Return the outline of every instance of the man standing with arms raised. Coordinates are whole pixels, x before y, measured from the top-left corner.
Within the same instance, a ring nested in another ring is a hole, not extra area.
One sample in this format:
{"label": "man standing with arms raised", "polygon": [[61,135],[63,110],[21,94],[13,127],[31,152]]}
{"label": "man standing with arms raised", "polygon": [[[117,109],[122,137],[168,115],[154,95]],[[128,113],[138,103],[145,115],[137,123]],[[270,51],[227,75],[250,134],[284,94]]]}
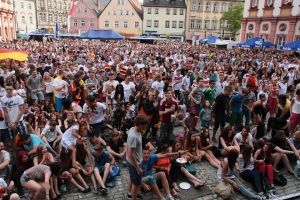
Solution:
{"label": "man standing with arms raised", "polygon": [[142,135],[141,137],[142,130],[146,129],[149,123],[149,120],[147,116],[143,115],[139,115],[134,119],[134,124],[135,126],[128,131],[128,136],[126,150],[126,158],[130,179],[129,188],[131,185],[131,194],[127,194],[129,198],[131,196],[132,200],[137,200],[138,192],[138,190],[141,184],[142,180],[142,174],[143,172],[140,165],[142,161]]}

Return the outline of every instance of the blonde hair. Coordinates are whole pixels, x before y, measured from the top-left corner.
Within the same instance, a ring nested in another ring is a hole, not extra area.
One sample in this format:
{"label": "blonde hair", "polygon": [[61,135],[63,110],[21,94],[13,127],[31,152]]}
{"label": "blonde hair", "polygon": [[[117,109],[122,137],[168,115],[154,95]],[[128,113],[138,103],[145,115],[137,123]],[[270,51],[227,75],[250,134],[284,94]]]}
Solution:
{"label": "blonde hair", "polygon": [[157,80],[161,75],[162,74],[158,73],[155,75],[155,80]]}
{"label": "blonde hair", "polygon": [[36,134],[35,130],[33,128],[30,124],[30,123],[26,121],[24,122],[25,124],[26,133],[28,134],[33,133],[31,134]]}
{"label": "blonde hair", "polygon": [[46,78],[45,74],[46,75],[49,75],[49,82],[52,82],[54,80],[53,77],[50,76],[49,72],[45,72],[43,77],[43,80],[42,80],[45,84]]}

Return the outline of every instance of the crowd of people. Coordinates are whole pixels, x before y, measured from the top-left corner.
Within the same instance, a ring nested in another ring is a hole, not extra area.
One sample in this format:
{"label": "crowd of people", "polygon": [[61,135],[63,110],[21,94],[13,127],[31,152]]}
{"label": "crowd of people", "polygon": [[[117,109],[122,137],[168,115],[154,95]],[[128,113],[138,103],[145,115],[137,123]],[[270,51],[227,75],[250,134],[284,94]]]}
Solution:
{"label": "crowd of people", "polygon": [[[24,195],[24,188],[30,191],[27,195],[27,199],[40,200],[42,195],[55,200],[62,197],[59,185],[66,181],[83,193],[93,192],[102,195],[107,195],[106,182],[114,167],[122,165],[127,168],[130,176],[127,199],[143,199],[138,193],[140,187],[143,192],[153,191],[160,200],[172,200],[180,194],[177,183],[180,173],[184,176],[198,189],[207,183],[191,174],[186,166],[206,160],[217,170],[217,177],[226,181],[248,199],[258,199],[275,198],[274,174],[286,167],[289,173],[294,174],[291,164],[295,159],[300,159],[300,132],[297,127],[300,123],[300,79],[299,58],[294,55],[285,55],[277,51],[262,51],[258,49],[222,49],[207,45],[193,46],[188,43],[179,43],[171,42],[152,44],[146,44],[133,41],[103,42],[62,39],[58,41],[22,40],[0,44],[2,49],[30,51],[27,61],[3,60],[0,64],[0,184],[4,200],[9,199],[16,200]],[[252,193],[242,184],[243,180],[251,182],[257,194]],[[183,126],[183,133],[174,134],[175,125]],[[165,190],[166,198],[159,191],[160,185]],[[178,158],[186,159],[186,164],[178,163]],[[86,176],[92,181],[92,188],[86,182]],[[92,144],[92,151],[87,147],[87,143]],[[220,128],[220,137],[216,134]]]}

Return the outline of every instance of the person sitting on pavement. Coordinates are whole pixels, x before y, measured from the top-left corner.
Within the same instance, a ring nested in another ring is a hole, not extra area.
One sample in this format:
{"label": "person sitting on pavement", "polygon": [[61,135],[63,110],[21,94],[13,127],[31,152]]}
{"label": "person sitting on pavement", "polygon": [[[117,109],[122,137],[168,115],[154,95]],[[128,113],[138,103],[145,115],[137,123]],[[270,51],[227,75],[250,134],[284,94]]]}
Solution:
{"label": "person sitting on pavement", "polygon": [[8,173],[9,170],[8,168],[10,161],[10,157],[9,153],[5,150],[4,149],[4,143],[2,142],[0,142],[0,164],[1,162],[0,167],[0,178],[6,179],[5,178],[10,175]]}
{"label": "person sitting on pavement", "polygon": [[59,148],[59,153],[61,150],[61,143],[59,142],[61,139],[63,135],[62,131],[60,129],[57,125],[57,122],[53,120],[51,120],[49,124],[49,125],[46,126],[41,133],[42,138],[44,142],[50,146],[55,150],[55,149],[58,144]]}
{"label": "person sitting on pavement", "polygon": [[252,146],[253,149],[253,137],[250,132],[250,128],[248,126],[244,126],[241,132],[237,133],[234,137],[235,143],[238,143],[240,147],[240,150],[242,150],[244,146],[248,144],[248,145]]}
{"label": "person sitting on pavement", "polygon": [[0,191],[4,197],[0,200],[20,200],[20,199],[19,195],[14,192],[13,190],[14,186],[14,182],[12,181],[10,181],[9,185],[6,183],[4,179],[0,178]]}
{"label": "person sitting on pavement", "polygon": [[106,149],[111,155],[115,157],[115,159],[119,159],[123,160],[125,156],[126,150],[126,142],[121,138],[120,137],[118,131],[115,129],[114,129],[111,135],[111,139],[108,140],[107,143]]}

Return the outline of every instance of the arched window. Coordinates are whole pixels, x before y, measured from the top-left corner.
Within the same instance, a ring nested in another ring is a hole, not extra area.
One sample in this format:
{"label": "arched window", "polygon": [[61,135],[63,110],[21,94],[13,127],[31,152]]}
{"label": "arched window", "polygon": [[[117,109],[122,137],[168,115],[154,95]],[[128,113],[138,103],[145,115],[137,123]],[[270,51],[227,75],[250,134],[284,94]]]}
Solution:
{"label": "arched window", "polygon": [[49,17],[49,22],[52,22],[53,18],[52,19],[52,14],[49,14],[48,19]]}
{"label": "arched window", "polygon": [[62,9],[62,5],[61,2],[58,2],[58,9]]}
{"label": "arched window", "polygon": [[51,8],[52,8],[52,4],[51,0],[48,0],[48,7]]}

